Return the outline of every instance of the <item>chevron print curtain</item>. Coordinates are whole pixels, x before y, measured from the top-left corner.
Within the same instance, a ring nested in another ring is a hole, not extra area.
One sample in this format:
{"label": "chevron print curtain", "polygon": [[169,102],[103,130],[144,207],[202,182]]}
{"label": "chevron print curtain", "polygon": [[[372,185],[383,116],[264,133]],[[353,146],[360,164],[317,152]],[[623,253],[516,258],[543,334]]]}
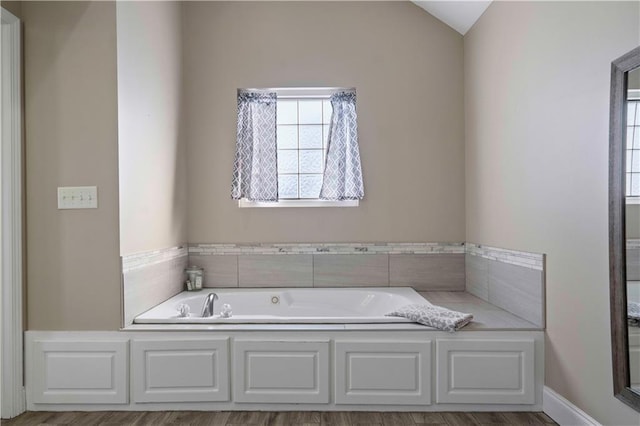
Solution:
{"label": "chevron print curtain", "polygon": [[239,90],[237,111],[238,115],[236,151],[234,164],[231,196],[233,200],[245,198],[254,201],[278,201],[278,195],[276,124],[276,112],[277,98],[276,93],[258,92]]}
{"label": "chevron print curtain", "polygon": [[320,199],[329,200],[354,200],[363,198],[364,192],[357,133],[356,96],[354,92],[340,92],[331,96],[331,102],[333,110],[329,132],[327,154],[323,182],[320,194]]}

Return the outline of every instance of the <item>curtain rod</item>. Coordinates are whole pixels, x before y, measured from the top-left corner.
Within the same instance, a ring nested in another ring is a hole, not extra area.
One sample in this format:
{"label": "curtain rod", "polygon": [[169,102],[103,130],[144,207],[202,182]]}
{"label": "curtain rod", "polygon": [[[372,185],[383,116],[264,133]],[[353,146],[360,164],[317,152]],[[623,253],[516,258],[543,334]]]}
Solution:
{"label": "curtain rod", "polygon": [[357,90],[353,87],[348,88],[346,87],[281,87],[277,88],[241,88],[237,90],[242,91],[255,91],[278,92],[289,92],[298,91],[302,92],[323,91],[330,91],[339,92],[337,91],[353,92]]}

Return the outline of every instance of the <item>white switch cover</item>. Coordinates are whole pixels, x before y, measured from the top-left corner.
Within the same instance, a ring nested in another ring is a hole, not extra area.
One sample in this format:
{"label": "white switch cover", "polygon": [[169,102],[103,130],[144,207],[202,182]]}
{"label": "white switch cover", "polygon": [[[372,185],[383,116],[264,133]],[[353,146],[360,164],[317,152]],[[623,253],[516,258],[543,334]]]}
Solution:
{"label": "white switch cover", "polygon": [[88,209],[97,208],[97,203],[98,199],[96,186],[87,186],[83,187],[58,187],[58,209]]}

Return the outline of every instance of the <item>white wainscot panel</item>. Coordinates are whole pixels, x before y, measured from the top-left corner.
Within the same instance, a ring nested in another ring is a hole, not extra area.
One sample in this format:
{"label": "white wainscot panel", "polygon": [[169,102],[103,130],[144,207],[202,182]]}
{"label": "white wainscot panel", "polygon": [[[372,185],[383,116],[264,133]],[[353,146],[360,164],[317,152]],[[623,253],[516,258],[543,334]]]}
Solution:
{"label": "white wainscot panel", "polygon": [[329,341],[268,341],[234,340],[234,402],[275,403],[329,403]]}
{"label": "white wainscot panel", "polygon": [[206,339],[173,340],[169,341],[155,340],[132,340],[133,398],[135,402],[205,402],[229,400],[229,381],[228,338],[212,338]]}
{"label": "white wainscot panel", "polygon": [[39,340],[33,342],[33,387],[31,391],[31,398],[34,403],[61,404],[119,404],[128,403],[128,341],[53,341]]}
{"label": "white wainscot panel", "polygon": [[431,401],[431,341],[413,342],[367,342],[335,341],[335,394],[336,404],[370,404],[429,405]]}
{"label": "white wainscot panel", "polygon": [[534,360],[534,340],[493,340],[489,341],[437,340],[437,403],[518,404],[531,404],[535,403]]}

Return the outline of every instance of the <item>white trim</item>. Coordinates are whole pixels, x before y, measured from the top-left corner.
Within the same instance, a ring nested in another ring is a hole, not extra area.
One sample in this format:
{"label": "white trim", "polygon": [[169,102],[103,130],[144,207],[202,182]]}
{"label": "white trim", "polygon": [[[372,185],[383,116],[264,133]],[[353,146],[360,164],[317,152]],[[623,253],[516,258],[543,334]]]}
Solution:
{"label": "white trim", "polygon": [[625,200],[626,205],[639,205],[640,203],[640,196],[627,196],[626,195]]}
{"label": "white trim", "polygon": [[21,31],[20,20],[3,8],[0,13],[2,24],[0,40],[2,60],[2,73],[6,78],[7,86],[3,87],[2,100],[2,127],[1,182],[2,212],[1,221],[2,243],[1,251],[2,265],[1,285],[2,289],[2,339],[1,344],[2,360],[1,364],[2,374],[2,396],[1,417],[12,418],[25,411],[26,404],[23,380],[23,351],[22,242],[21,131]]}
{"label": "white trim", "polygon": [[572,426],[576,425],[597,426],[602,426],[601,424],[579,408],[550,388],[544,385],[543,394],[543,411],[561,426]]}
{"label": "white trim", "polygon": [[640,100],[640,89],[628,89],[627,96],[627,100],[629,101],[633,101]]}
{"label": "white trim", "polygon": [[328,200],[280,200],[276,202],[268,202],[252,201],[245,199],[239,199],[238,204],[239,208],[276,208],[299,207],[359,207],[359,200],[330,201]]}

